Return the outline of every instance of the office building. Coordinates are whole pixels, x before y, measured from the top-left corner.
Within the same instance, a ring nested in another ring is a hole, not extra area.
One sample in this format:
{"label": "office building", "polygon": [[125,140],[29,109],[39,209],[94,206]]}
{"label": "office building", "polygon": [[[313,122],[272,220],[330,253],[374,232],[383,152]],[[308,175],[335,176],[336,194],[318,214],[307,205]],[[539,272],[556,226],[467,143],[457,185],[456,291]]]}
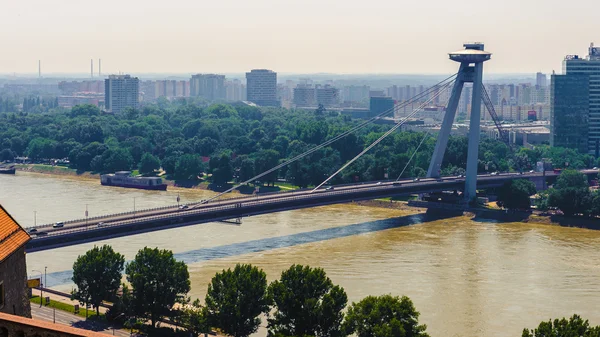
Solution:
{"label": "office building", "polygon": [[563,62],[563,74],[569,75],[584,74],[589,76],[589,93],[588,102],[589,106],[588,119],[588,153],[599,156],[598,149],[600,146],[600,48],[591,44],[589,50],[587,58],[581,58],[576,55],[570,55],[566,56]]}
{"label": "office building", "polygon": [[318,105],[322,105],[325,107],[331,107],[339,105],[339,90],[336,88],[329,85],[325,85],[323,86],[316,86],[316,100]]}
{"label": "office building", "polygon": [[536,74],[536,86],[541,87],[546,87],[547,85],[547,79],[546,75],[540,72],[539,72],[537,73]]}
{"label": "office building", "polygon": [[228,101],[246,101],[246,87],[240,80],[236,79],[235,80],[227,81],[225,85],[226,89],[226,95],[225,99]]}
{"label": "office building", "polygon": [[390,111],[386,116],[387,117],[395,117],[393,112],[391,112],[390,110],[394,108],[396,102],[390,97],[379,97],[375,96],[370,98],[370,110],[371,116],[376,116],[386,111]]}
{"label": "office building", "polygon": [[589,137],[588,130],[590,103],[589,97],[590,93],[590,83],[589,76],[585,74],[569,74],[565,75],[551,75],[551,85],[552,89],[551,94],[550,127],[550,146],[564,147],[578,150],[583,153],[589,152]]}
{"label": "office building", "polygon": [[135,109],[139,109],[139,91],[140,85],[138,77],[132,77],[129,75],[110,75],[105,81],[105,107],[107,111],[114,113],[121,113],[127,106]]}
{"label": "office building", "polygon": [[356,86],[347,86],[343,88],[342,94],[342,98],[343,102],[347,102],[351,105],[353,103],[366,106],[368,102],[369,98],[369,94],[370,88],[369,86]]}
{"label": "office building", "polygon": [[315,88],[310,85],[300,84],[294,88],[293,102],[296,107],[311,107],[316,105],[316,95]]}
{"label": "office building", "polygon": [[247,87],[247,100],[261,106],[280,106],[280,102],[277,98],[277,73],[266,69],[254,69],[250,72],[246,73]]}
{"label": "office building", "polygon": [[189,86],[190,88],[190,96],[195,97],[201,97],[209,101],[222,100],[226,99],[225,75],[209,74],[196,74],[191,77]]}

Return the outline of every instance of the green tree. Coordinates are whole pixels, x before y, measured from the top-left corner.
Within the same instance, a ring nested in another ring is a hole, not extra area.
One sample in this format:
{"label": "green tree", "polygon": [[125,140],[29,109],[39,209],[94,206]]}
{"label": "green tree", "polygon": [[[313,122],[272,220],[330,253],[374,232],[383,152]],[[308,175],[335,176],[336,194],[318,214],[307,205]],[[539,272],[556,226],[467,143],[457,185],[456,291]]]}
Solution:
{"label": "green tree", "polygon": [[139,317],[144,317],[150,320],[154,328],[158,319],[169,314],[175,303],[181,302],[190,289],[189,273],[186,264],[180,261],[176,261],[171,251],[145,247],[138,252],[133,261],[129,262],[126,267],[127,280],[131,284],[134,301],[133,305],[135,313]]}
{"label": "green tree", "polygon": [[0,161],[13,161],[15,157],[15,153],[11,150],[7,148],[0,150]]}
{"label": "green tree", "polygon": [[[254,161],[255,163],[255,167],[254,171],[258,174],[265,172],[269,170],[278,165],[279,157],[279,153],[274,150],[263,150],[258,152]],[[277,179],[277,170],[276,170],[264,176],[260,179],[261,181],[273,184]]]}
{"label": "green tree", "polygon": [[189,154],[185,154],[180,157],[177,162],[175,166],[175,178],[188,180],[186,179],[196,180],[198,176],[202,173],[204,166],[200,157],[196,155]]}
{"label": "green tree", "polygon": [[101,247],[95,247],[77,258],[73,265],[73,274],[72,279],[77,287],[72,296],[83,304],[91,304],[96,310],[99,316],[99,307],[102,301],[113,299],[120,285],[121,277],[121,273],[124,263],[124,256],[114,251],[110,245],[104,245]]}
{"label": "green tree", "polygon": [[592,196],[589,190],[586,176],[578,171],[572,170],[564,170],[557,179],[557,181],[553,189],[549,190],[548,205],[550,206],[559,208],[565,215],[572,215],[580,213],[585,214],[590,213],[591,209]]}
{"label": "green tree", "polygon": [[123,148],[112,148],[103,152],[101,161],[102,165],[102,172],[115,172],[125,170],[130,170],[133,164],[133,159],[128,150]]}
{"label": "green tree", "polygon": [[77,105],[72,108],[70,113],[72,117],[85,116],[96,116],[100,114],[100,110],[97,106],[90,104],[84,104],[82,105]]}
{"label": "green tree", "polygon": [[401,298],[388,295],[380,296],[369,296],[354,304],[353,302],[347,313],[344,323],[344,329],[347,334],[351,334],[355,333],[359,337],[426,337],[430,336],[425,332],[427,325],[419,325],[418,322],[419,313],[415,308],[411,300],[405,296]]}
{"label": "green tree", "polygon": [[600,191],[598,190],[592,195],[591,210],[591,214],[594,216],[600,216]]}
{"label": "green tree", "polygon": [[281,334],[285,336],[326,336],[335,337],[344,335],[341,325],[344,317],[343,310],[347,303],[347,296],[343,288],[333,284],[331,280],[327,277],[323,269],[299,265],[293,265],[287,270],[282,272],[281,279],[275,281],[268,286],[268,296],[273,299],[275,312],[268,320],[268,332],[269,336]]}
{"label": "green tree", "polygon": [[600,337],[600,326],[592,327],[589,324],[588,320],[583,320],[579,315],[575,314],[568,320],[564,318],[551,320],[541,322],[537,328],[530,330],[526,328],[523,330],[522,337]]}
{"label": "green tree", "polygon": [[267,287],[266,274],[261,270],[248,264],[237,264],[233,270],[228,269],[216,274],[209,285],[205,300],[208,323],[229,335],[235,337],[245,337],[257,331],[261,323],[259,315],[268,312],[270,302],[266,294]]}
{"label": "green tree", "polygon": [[226,153],[222,153],[221,155],[210,158],[209,166],[212,172],[212,180],[216,185],[221,186],[227,184],[233,177],[233,172],[231,162],[230,155]]}
{"label": "green tree", "polygon": [[141,158],[141,160],[139,166],[139,172],[142,174],[148,174],[152,173],[156,170],[160,169],[160,160],[156,157],[149,153],[144,153]]}
{"label": "green tree", "polygon": [[181,319],[183,324],[189,332],[191,332],[194,336],[198,336],[209,331],[209,325],[206,318],[206,312],[202,306],[197,298],[191,305],[184,306],[181,310]]}
{"label": "green tree", "polygon": [[505,182],[503,186],[498,189],[498,205],[499,205],[505,208],[514,209],[529,209],[531,204],[529,196],[536,194],[535,184],[528,180],[522,179],[517,180],[512,180]]}

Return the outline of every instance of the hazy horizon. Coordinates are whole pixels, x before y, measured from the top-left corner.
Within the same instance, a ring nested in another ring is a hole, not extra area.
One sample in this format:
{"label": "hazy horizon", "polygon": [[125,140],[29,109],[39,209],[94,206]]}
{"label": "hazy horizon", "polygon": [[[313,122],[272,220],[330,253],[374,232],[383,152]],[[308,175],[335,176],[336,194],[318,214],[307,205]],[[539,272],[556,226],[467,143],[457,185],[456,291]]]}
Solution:
{"label": "hazy horizon", "polygon": [[90,59],[94,59],[94,72],[98,72],[98,59],[102,59],[102,73],[150,73],[159,74],[221,73],[238,74],[257,68],[268,68],[283,74],[450,74],[456,72],[457,64],[448,60],[447,53],[460,49],[466,41],[482,41],[493,55],[485,70],[488,74],[552,72],[560,73],[562,60],[566,54],[586,55],[589,44],[597,37],[596,14],[600,8],[600,3],[590,0],[582,0],[575,6],[569,2],[550,0],[544,2],[512,0],[494,3],[478,2],[475,8],[466,0],[450,2],[439,0],[409,3],[389,0],[376,2],[329,0],[259,0],[245,1],[235,0],[207,1],[177,0],[170,2],[132,0],[128,1],[107,0],[97,4],[82,1],[62,0],[60,5],[46,0],[25,0],[1,3],[0,8],[0,30],[7,32],[2,39],[5,52],[0,55],[0,73],[37,74],[38,60],[42,62],[42,74],[89,74]]}

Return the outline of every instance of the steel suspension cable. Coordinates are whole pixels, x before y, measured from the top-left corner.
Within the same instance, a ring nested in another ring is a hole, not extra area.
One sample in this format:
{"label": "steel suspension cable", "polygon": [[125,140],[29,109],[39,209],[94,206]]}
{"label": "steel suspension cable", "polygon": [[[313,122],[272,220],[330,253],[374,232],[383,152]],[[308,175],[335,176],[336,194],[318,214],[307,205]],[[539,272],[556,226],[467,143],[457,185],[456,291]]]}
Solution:
{"label": "steel suspension cable", "polygon": [[[399,180],[409,165],[421,146],[427,137],[431,132],[431,130],[427,130],[429,131],[426,131],[422,139],[413,153],[406,164],[396,180],[394,181],[399,181]],[[448,101],[448,99],[444,105],[445,106],[447,106]]]}
{"label": "steel suspension cable", "polygon": [[[403,120],[386,132],[379,138],[371,144],[360,153],[330,176],[324,181],[313,189],[311,193],[317,190],[338,174],[343,170],[350,165],[368,151],[375,146],[405,123],[408,119],[413,116],[421,110],[442,93],[442,91],[438,91],[436,94],[423,103]],[[453,82],[449,82],[444,89],[449,87]]]}
{"label": "steel suspension cable", "polygon": [[367,125],[391,113],[404,107],[437,90],[441,87],[445,88],[448,84],[453,82],[458,74],[457,72],[441,81],[437,84],[410,98],[410,99],[367,120],[325,142],[310,149],[264,172],[234,186],[212,197],[201,202],[202,204],[218,198],[223,195],[239,188],[240,187],[271,173],[321,149],[342,138],[363,128]]}

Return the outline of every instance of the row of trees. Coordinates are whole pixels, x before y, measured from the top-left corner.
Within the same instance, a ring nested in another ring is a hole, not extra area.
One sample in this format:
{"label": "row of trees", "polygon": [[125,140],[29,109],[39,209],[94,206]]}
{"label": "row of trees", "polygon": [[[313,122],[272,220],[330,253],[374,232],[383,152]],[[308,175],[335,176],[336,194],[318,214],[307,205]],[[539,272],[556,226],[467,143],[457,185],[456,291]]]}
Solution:
{"label": "row of trees", "polygon": [[149,320],[154,328],[159,320],[166,317],[181,324],[196,335],[207,332],[213,328],[233,337],[246,337],[257,331],[261,323],[260,315],[267,315],[267,327],[269,336],[344,336],[355,334],[360,337],[385,336],[402,336],[427,337],[426,326],[418,323],[419,314],[408,297],[395,297],[390,295],[370,296],[347,307],[347,296],[343,288],[332,283],[323,269],[299,265],[293,265],[282,273],[280,279],[268,284],[264,271],[252,265],[240,264],[216,274],[209,284],[204,306],[197,300],[192,303],[186,295],[190,289],[189,273],[185,264],[175,260],[171,251],[146,248],[139,251],[134,259],[125,266],[125,274],[129,285],[122,285],[122,294],[118,299],[116,295],[120,286],[124,257],[106,245],[101,247],[95,247],[76,259],[73,268],[73,280],[77,286],[73,297],[98,309],[103,300],[111,300],[115,303],[107,315],[114,318],[121,315]]}
{"label": "row of trees", "polygon": [[[68,158],[73,168],[83,171],[107,172],[140,168],[147,172],[160,166],[172,177],[178,179],[194,178],[211,172],[213,181],[220,185],[236,179],[242,181],[297,155],[356,126],[358,122],[347,117],[317,111],[311,112],[278,108],[257,108],[241,104],[231,105],[221,104],[203,105],[183,99],[174,102],[162,101],[155,105],[148,105],[139,110],[130,109],[119,115],[104,114],[94,105],[81,105],[64,112],[33,114],[0,113],[0,136],[0,151],[6,150],[4,157],[25,155],[35,160],[54,158]],[[319,150],[289,166],[265,177],[261,183],[272,183],[278,178],[286,178],[298,186],[316,185],[388,130],[390,125],[370,125]],[[513,152],[502,142],[491,139],[481,139],[479,171],[529,170],[542,158],[548,158],[558,167],[584,168],[599,165],[591,156],[571,150],[545,146]],[[417,132],[400,132],[391,135],[343,172],[333,183],[374,180],[398,176],[425,135]],[[442,167],[442,174],[462,174],[466,164],[467,140],[464,136],[451,137]],[[408,176],[425,176],[435,142],[434,137],[428,137],[404,174]],[[179,161],[183,155],[212,158],[209,163],[198,159]]]}
{"label": "row of trees", "polygon": [[588,320],[583,320],[579,315],[575,314],[567,320],[566,318],[550,320],[541,322],[537,328],[533,329],[524,329],[521,337],[600,337],[600,326],[590,326]]}
{"label": "row of trees", "polygon": [[542,193],[538,202],[538,208],[544,210],[552,207],[560,209],[566,215],[574,215],[579,214],[587,216],[600,216],[600,190],[590,191],[588,180],[587,176],[575,170],[566,170],[561,173],[553,187]]}
{"label": "row of trees", "polygon": [[[573,215],[580,214],[586,216],[600,216],[600,190],[592,191],[590,190],[587,176],[575,170],[564,170],[557,179],[555,184],[547,190],[540,192],[536,201],[536,207],[541,210],[547,210],[551,208],[559,209],[566,215]],[[510,209],[529,209],[530,205],[530,196],[536,194],[536,190],[535,186],[531,181],[521,179],[506,182],[502,187],[498,189],[498,205]]]}
{"label": "row of trees", "polygon": [[[123,255],[116,252],[108,245],[92,249],[78,257],[73,267],[73,280],[78,288],[72,293],[75,298],[98,309],[103,300],[115,301],[107,315],[111,318],[123,316],[149,320],[154,328],[161,318],[168,318],[178,323],[195,335],[207,332],[214,328],[227,335],[238,337],[248,336],[256,332],[261,324],[261,315],[266,315],[268,335],[273,337],[310,336],[336,337],[354,334],[359,337],[427,337],[426,326],[418,323],[419,313],[409,298],[388,295],[367,297],[347,307],[347,296],[343,288],[334,284],[326,275],[323,269],[299,265],[293,265],[282,273],[280,279],[268,284],[265,272],[250,264],[240,264],[216,274],[209,284],[204,306],[197,299],[192,303],[186,295],[190,289],[189,274],[185,263],[175,260],[171,251],[146,248],[139,251],[133,260],[124,267],[129,286],[121,283],[121,272],[125,264]],[[600,326],[594,327],[577,315],[573,315],[570,319],[558,319],[541,322],[536,329],[523,329],[522,337],[600,337]],[[122,295],[116,296],[121,285]]]}

